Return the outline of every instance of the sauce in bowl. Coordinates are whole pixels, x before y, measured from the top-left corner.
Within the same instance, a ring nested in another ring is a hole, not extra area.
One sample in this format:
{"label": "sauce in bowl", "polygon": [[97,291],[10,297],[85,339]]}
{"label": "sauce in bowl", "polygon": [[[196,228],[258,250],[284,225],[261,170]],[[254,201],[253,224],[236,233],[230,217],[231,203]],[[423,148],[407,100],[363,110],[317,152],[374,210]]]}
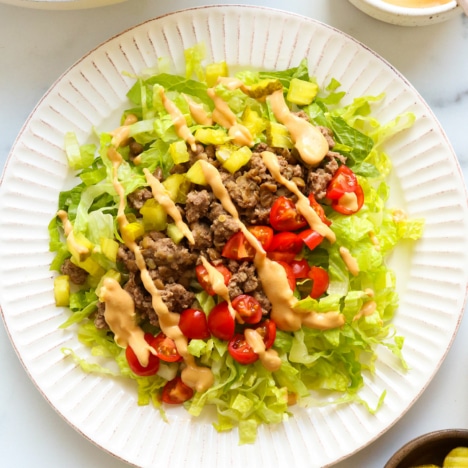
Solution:
{"label": "sauce in bowl", "polygon": [[423,8],[434,7],[449,3],[452,1],[450,0],[382,0],[385,2],[393,5],[411,8]]}

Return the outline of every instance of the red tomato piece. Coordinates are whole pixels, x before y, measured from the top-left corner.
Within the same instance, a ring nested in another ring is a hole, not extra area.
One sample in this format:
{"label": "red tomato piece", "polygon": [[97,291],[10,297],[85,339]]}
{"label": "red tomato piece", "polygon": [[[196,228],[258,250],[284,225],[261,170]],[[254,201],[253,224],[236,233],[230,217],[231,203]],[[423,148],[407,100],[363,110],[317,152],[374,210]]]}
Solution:
{"label": "red tomato piece", "polygon": [[240,231],[231,236],[228,240],[223,249],[222,254],[223,257],[235,260],[253,260],[255,254],[255,250],[247,240],[244,234]]}
{"label": "red tomato piece", "polygon": [[316,299],[323,295],[327,291],[329,284],[329,277],[328,272],[324,269],[320,267],[316,266],[312,266],[309,275],[313,282],[312,289],[310,295],[312,298]]}
{"label": "red tomato piece", "polygon": [[175,342],[172,338],[168,337],[163,333],[161,332],[151,341],[151,345],[155,350],[159,359],[168,362],[177,362],[183,359],[182,358],[177,349]]}
{"label": "red tomato piece", "polygon": [[338,169],[333,176],[328,185],[326,193],[326,197],[331,200],[338,200],[344,193],[353,192],[356,190],[359,185],[357,178],[353,171],[348,167],[342,164]]}
{"label": "red tomato piece", "polygon": [[270,213],[270,224],[275,230],[282,231],[292,231],[303,228],[307,225],[307,222],[303,216],[299,213],[293,200],[283,196],[277,198],[273,204]]}
{"label": "red tomato piece", "polygon": [[169,404],[180,404],[192,398],[194,392],[192,388],[188,387],[182,380],[179,376],[172,380],[167,382],[163,388],[161,397],[163,402]]}
{"label": "red tomato piece", "polygon": [[262,316],[262,308],[259,302],[252,296],[245,294],[241,294],[232,300],[232,306],[236,311],[245,323],[253,324],[257,323],[261,320]]}
{"label": "red tomato piece", "polygon": [[296,286],[296,279],[292,268],[288,263],[280,261],[276,262],[279,263],[285,270],[288,281],[290,287],[293,292]]}
{"label": "red tomato piece", "polygon": [[209,330],[211,334],[220,339],[228,341],[233,337],[235,329],[235,320],[232,316],[226,301],[223,301],[215,306],[210,312],[207,321]]}
{"label": "red tomato piece", "polygon": [[318,215],[323,223],[327,225],[331,225],[331,221],[327,218],[326,217],[324,209],[321,204],[316,201],[315,197],[311,192],[308,197],[309,203],[310,205]]}
{"label": "red tomato piece", "polygon": [[290,252],[284,252],[277,251],[273,252],[268,252],[267,254],[268,258],[277,262],[281,262],[289,264],[290,263],[294,260],[297,254]]}
{"label": "red tomato piece", "polygon": [[342,214],[347,215],[351,215],[358,212],[361,209],[364,202],[364,196],[362,188],[359,184],[354,193],[356,197],[356,207],[351,208],[340,203],[341,198],[337,200],[333,200],[331,205],[334,210]]}
{"label": "red tomato piece", "polygon": [[323,241],[324,237],[316,231],[312,229],[307,229],[303,231],[301,231],[298,235],[298,236],[305,244],[310,250],[314,249]]}
{"label": "red tomato piece", "polygon": [[296,255],[301,251],[302,247],[302,242],[299,236],[292,232],[280,232],[273,236],[270,244],[269,251],[274,252],[274,251],[294,253]]}
{"label": "red tomato piece", "polygon": [[308,274],[310,270],[310,267],[308,263],[305,259],[300,259],[302,260],[295,260],[293,261],[289,264],[292,269],[295,278],[299,279],[308,278]]}
{"label": "red tomato piece", "polygon": [[[212,296],[216,294],[212,287],[209,277],[209,273],[203,264],[199,264],[201,265],[196,266],[195,270],[198,281],[202,287],[208,294]],[[232,275],[229,269],[223,265],[216,265],[215,268],[223,275],[224,279],[224,284],[227,285],[230,280]]]}
{"label": "red tomato piece", "polygon": [[191,308],[185,310],[180,314],[179,327],[184,335],[185,336],[190,339],[207,339],[211,336],[208,327],[206,315],[203,311]]}
{"label": "red tomato piece", "polygon": [[266,319],[256,326],[253,327],[260,335],[262,337],[265,344],[265,348],[268,349],[272,347],[276,338],[276,326],[275,322],[269,319]]}
{"label": "red tomato piece", "polygon": [[231,356],[238,362],[243,365],[247,365],[253,363],[259,359],[259,355],[253,351],[252,347],[248,344],[245,338],[244,334],[237,333],[229,342],[228,347],[228,351]]}
{"label": "red tomato piece", "polygon": [[[148,363],[149,364],[145,367],[141,365],[135,353],[131,347],[127,346],[125,353],[128,364],[133,373],[140,376],[148,376],[153,375],[157,373],[159,369],[159,364],[160,362],[158,357],[150,353]],[[146,342],[150,345],[154,337],[150,334],[145,332],[144,338]]]}
{"label": "red tomato piece", "polygon": [[251,226],[247,228],[256,238],[261,244],[264,250],[266,251],[269,249],[274,233],[272,228],[268,226],[259,225],[257,226]]}

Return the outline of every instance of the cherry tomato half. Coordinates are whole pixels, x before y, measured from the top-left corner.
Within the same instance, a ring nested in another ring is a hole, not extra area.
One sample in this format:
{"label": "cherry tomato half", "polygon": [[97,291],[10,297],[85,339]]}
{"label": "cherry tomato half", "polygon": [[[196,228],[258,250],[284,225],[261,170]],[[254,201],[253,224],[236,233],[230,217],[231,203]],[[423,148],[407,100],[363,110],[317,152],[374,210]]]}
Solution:
{"label": "cherry tomato half", "polygon": [[235,320],[232,316],[226,301],[223,301],[215,306],[210,312],[208,316],[207,322],[209,330],[211,334],[220,339],[228,341],[233,337],[235,329]]}
{"label": "cherry tomato half", "polygon": [[185,310],[180,314],[179,327],[184,335],[185,336],[190,339],[207,339],[211,336],[208,327],[206,315],[203,311],[191,308]]}
{"label": "cherry tomato half", "polygon": [[340,213],[345,215],[349,215],[353,214],[357,212],[361,209],[364,202],[364,196],[362,188],[359,184],[355,191],[353,192],[356,197],[356,205],[352,207],[343,204],[343,197],[337,200],[333,200],[331,205],[334,210]]}
{"label": "cherry tomato half", "polygon": [[270,224],[275,230],[282,231],[292,231],[303,228],[307,225],[307,222],[303,216],[299,213],[293,200],[283,196],[281,196],[275,200],[271,208],[270,215]]}
{"label": "cherry tomato half", "polygon": [[315,197],[312,192],[308,197],[309,203],[310,205],[314,210],[317,214],[323,223],[327,225],[331,225],[331,221],[327,218],[326,217],[324,209],[321,204],[320,204],[316,201]]}
{"label": "cherry tomato half", "polygon": [[261,244],[264,250],[266,251],[269,249],[274,233],[272,228],[268,226],[258,225],[248,227],[248,229],[255,237]]}
{"label": "cherry tomato half", "polygon": [[338,169],[333,176],[328,185],[326,193],[326,197],[331,200],[338,200],[344,193],[353,192],[356,190],[359,185],[355,173],[348,167],[342,164]]}
{"label": "cherry tomato half", "polygon": [[269,319],[267,319],[252,327],[258,332],[263,339],[265,344],[265,348],[268,349],[272,347],[276,338],[276,326],[275,322]]}
{"label": "cherry tomato half", "polygon": [[222,256],[229,259],[236,260],[253,260],[255,254],[255,250],[246,239],[244,234],[240,230],[229,238],[222,251]]}
{"label": "cherry tomato half", "polygon": [[[195,270],[198,281],[202,287],[209,295],[213,296],[216,294],[214,290],[210,281],[209,274],[207,270],[203,264],[201,264],[196,266]],[[227,285],[230,280],[232,275],[229,269],[223,265],[215,265],[215,269],[223,275],[224,280],[224,284]]]}
{"label": "cherry tomato half", "polygon": [[164,333],[160,332],[151,342],[151,345],[155,350],[159,359],[168,362],[179,362],[182,358],[177,349],[175,342],[172,338],[167,337]]}
{"label": "cherry tomato half", "polygon": [[270,244],[269,251],[273,251],[288,252],[292,253],[297,254],[301,251],[302,247],[302,242],[299,236],[292,232],[280,232],[273,236]]}
{"label": "cherry tomato half", "polygon": [[329,277],[328,272],[324,269],[320,267],[316,266],[312,266],[310,270],[309,275],[313,282],[312,289],[310,295],[312,298],[317,299],[321,296],[327,291],[329,284]]}
{"label": "cherry tomato half", "polygon": [[300,259],[302,260],[295,260],[293,261],[289,264],[292,269],[295,278],[299,279],[308,278],[308,274],[310,270],[310,266],[306,260],[304,259]]}
{"label": "cherry tomato half", "polygon": [[293,271],[292,267],[288,263],[281,261],[277,261],[284,269],[285,270],[289,285],[293,292],[296,286],[296,278]]}
{"label": "cherry tomato half", "polygon": [[192,398],[194,392],[192,388],[188,387],[182,380],[179,376],[172,380],[167,382],[163,388],[161,397],[163,402],[169,404],[180,404]]}
{"label": "cherry tomato half", "polygon": [[301,231],[298,235],[298,236],[305,244],[310,250],[314,249],[323,241],[324,237],[316,231],[312,229],[307,229],[303,231]]}
{"label": "cherry tomato half", "polygon": [[253,324],[257,323],[261,320],[262,316],[262,308],[259,302],[252,296],[246,294],[242,294],[232,299],[232,306],[236,311],[245,323]]}
{"label": "cherry tomato half", "polygon": [[[125,353],[128,364],[133,373],[140,376],[149,376],[158,373],[160,361],[158,357],[150,353],[148,363],[149,364],[145,367],[141,365],[135,353],[131,347],[127,346]],[[152,335],[148,333],[145,333],[144,338],[146,342],[150,345],[153,339]]]}
{"label": "cherry tomato half", "polygon": [[244,334],[238,333],[231,338],[228,345],[228,351],[231,356],[238,362],[243,365],[247,365],[253,363],[259,359],[259,355],[253,351],[252,347],[248,343],[245,338]]}

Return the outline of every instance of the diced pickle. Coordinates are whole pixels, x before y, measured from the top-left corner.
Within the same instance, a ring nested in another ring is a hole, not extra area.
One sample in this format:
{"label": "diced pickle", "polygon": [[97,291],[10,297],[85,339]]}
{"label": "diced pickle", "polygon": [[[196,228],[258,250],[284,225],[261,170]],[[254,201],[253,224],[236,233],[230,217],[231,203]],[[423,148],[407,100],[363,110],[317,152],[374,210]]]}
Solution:
{"label": "diced pickle", "polygon": [[143,236],[143,235],[145,231],[143,224],[144,223],[137,222],[133,222],[127,224],[123,226],[122,231],[124,236],[132,241],[134,241]]}
{"label": "diced pickle", "polygon": [[293,148],[293,143],[290,136],[289,132],[285,126],[277,122],[269,122],[267,129],[267,142],[269,146],[273,147],[282,148],[286,148],[290,149]]}
{"label": "diced pickle", "polygon": [[292,103],[300,106],[304,106],[310,104],[316,96],[318,92],[318,85],[315,83],[303,80],[297,78],[293,78],[290,83],[290,85],[287,96],[287,100]]}
{"label": "diced pickle", "polygon": [[229,74],[228,67],[225,61],[221,61],[223,62],[214,63],[207,65],[205,71],[205,77],[208,87],[212,87],[215,86],[219,77],[227,77]]}
{"label": "diced pickle", "polygon": [[167,234],[172,240],[175,244],[178,244],[184,237],[184,235],[177,225],[173,223],[169,223],[167,226]]}
{"label": "diced pickle", "polygon": [[167,214],[163,207],[153,198],[149,198],[151,199],[146,200],[143,206],[140,210],[140,214],[142,215],[143,219],[143,224],[146,231],[162,231],[166,229],[167,223]]}
{"label": "diced pickle", "polygon": [[259,114],[254,110],[252,110],[250,106],[247,106],[243,112],[241,120],[243,125],[248,129],[250,133],[254,138],[264,132],[267,126],[267,123],[265,119],[261,118]]}
{"label": "diced pickle", "polygon": [[217,149],[216,154],[217,158],[225,169],[234,174],[237,171],[250,161],[252,155],[252,151],[246,146],[244,146],[239,148],[237,147],[224,146]]}
{"label": "diced pickle", "polygon": [[248,89],[247,94],[251,97],[255,99],[260,99],[265,97],[269,95],[278,90],[283,89],[283,86],[279,80],[275,79],[264,79],[257,83],[252,85]]}
{"label": "diced pickle", "polygon": [[191,182],[198,185],[207,185],[207,182],[201,164],[197,160],[191,167],[187,172],[186,174],[186,178]]}
{"label": "diced pickle", "polygon": [[70,280],[68,275],[60,275],[54,278],[54,295],[56,306],[68,306],[70,298]]}
{"label": "diced pickle", "polygon": [[166,179],[164,180],[163,185],[169,193],[172,200],[176,203],[185,203],[186,201],[187,193],[189,192],[191,183],[184,174],[175,173],[171,175]]}
{"label": "diced pickle", "polygon": [[106,238],[101,238],[100,240],[100,244],[101,250],[103,254],[105,257],[113,262],[116,262],[119,245],[114,239]]}
{"label": "diced pickle", "polygon": [[219,145],[224,144],[229,141],[229,137],[225,130],[221,128],[200,128],[196,130],[194,135],[195,139],[199,142],[206,145]]}
{"label": "diced pickle", "polygon": [[179,164],[183,163],[188,162],[190,158],[186,142],[182,140],[180,140],[170,144],[169,151],[173,161],[175,164]]}

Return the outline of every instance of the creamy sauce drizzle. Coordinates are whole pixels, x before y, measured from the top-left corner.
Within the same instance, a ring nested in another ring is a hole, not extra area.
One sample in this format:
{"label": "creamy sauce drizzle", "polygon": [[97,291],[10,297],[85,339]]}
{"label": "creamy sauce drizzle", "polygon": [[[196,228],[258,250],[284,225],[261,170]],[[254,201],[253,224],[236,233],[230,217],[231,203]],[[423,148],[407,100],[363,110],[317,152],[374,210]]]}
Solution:
{"label": "creamy sauce drizzle", "polygon": [[176,225],[191,244],[195,243],[193,235],[187,224],[183,221],[182,216],[175,203],[171,198],[169,193],[161,182],[157,178],[153,176],[149,170],[145,168],[143,171],[150,186],[155,200],[163,207],[166,212],[174,221]]}
{"label": "creamy sauce drizzle", "polygon": [[324,223],[323,223],[316,211],[311,207],[307,197],[305,197],[294,182],[290,181],[283,177],[280,171],[280,167],[276,155],[270,152],[266,151],[261,154],[263,161],[275,180],[280,183],[297,196],[298,200],[296,204],[298,210],[304,217],[307,221],[310,227],[333,243],[336,239],[336,234]]}
{"label": "creamy sauce drizzle", "polygon": [[224,276],[212,265],[207,261],[205,257],[201,257],[202,264],[206,269],[208,273],[208,280],[214,292],[226,301],[228,305],[228,308],[233,318],[237,318],[240,323],[243,323],[243,321],[232,306],[230,298],[228,289],[224,282]]}
{"label": "creamy sauce drizzle", "polygon": [[266,350],[264,341],[261,335],[254,329],[246,329],[244,332],[246,342],[250,345],[254,352],[258,354],[263,366],[268,370],[272,372],[277,371],[281,366],[281,361],[276,350],[270,349]]}
{"label": "creamy sauce drizzle", "polygon": [[137,115],[132,114],[128,114],[125,119],[123,125],[119,127],[109,134],[113,135],[112,136],[111,145],[117,148],[121,146],[125,146],[128,142],[130,137],[130,126],[138,121]]}
{"label": "creamy sauce drizzle", "polygon": [[355,193],[353,192],[345,192],[338,200],[338,205],[339,205],[344,208],[354,212],[358,210],[359,206],[357,197]]}
{"label": "creamy sauce drizzle", "polygon": [[304,119],[299,117],[291,112],[286,104],[282,90],[277,90],[269,96],[271,107],[276,119],[281,123],[286,126],[291,136],[293,142],[301,157],[305,163],[314,166],[319,164],[329,151],[329,146],[327,141],[319,129]]}
{"label": "creamy sauce drizzle", "polygon": [[89,249],[85,246],[76,241],[73,230],[73,226],[69,220],[67,212],[63,210],[59,210],[57,214],[61,221],[63,226],[65,236],[67,240],[67,244],[78,253],[79,259],[80,261],[84,261],[91,253]]}
{"label": "creamy sauce drizzle", "polygon": [[442,5],[448,3],[453,0],[382,0],[386,3],[404,7],[413,8],[424,8],[437,6]]}
{"label": "creamy sauce drizzle", "polygon": [[210,87],[207,91],[208,96],[211,98],[215,106],[212,115],[213,121],[228,129],[228,134],[236,145],[241,146],[246,146],[250,147],[253,146],[254,142],[253,138],[248,129],[243,125],[237,122],[237,118],[228,105],[221,97],[217,95],[214,89]]}
{"label": "creamy sauce drizzle", "polygon": [[110,278],[106,278],[100,290],[100,300],[106,304],[105,311],[105,320],[114,334],[114,339],[117,344],[124,348],[131,346],[135,353],[140,364],[145,367],[148,365],[149,357],[149,353],[156,354],[156,351],[148,344],[144,338],[144,333],[142,329],[136,325],[136,318],[134,304],[132,297],[125,291],[115,279]]}
{"label": "creamy sauce drizzle", "polygon": [[345,323],[344,316],[338,312],[332,311],[326,313],[308,312],[296,312],[294,308],[298,301],[294,296],[288,281],[285,269],[278,263],[268,258],[259,241],[250,233],[245,225],[240,221],[237,210],[233,203],[217,169],[206,161],[200,160],[202,169],[207,182],[211,187],[215,196],[221,203],[224,208],[238,223],[247,240],[256,251],[254,262],[264,291],[272,305],[271,318],[282,331],[295,331],[300,329],[303,324],[309,327],[323,329],[337,328]]}
{"label": "creamy sauce drizzle", "polygon": [[213,122],[210,114],[206,112],[202,104],[196,102],[186,95],[184,95],[184,99],[185,98],[189,106],[190,113],[193,118],[197,124],[202,125],[208,126],[212,126]]}
{"label": "creamy sauce drizzle", "polygon": [[345,247],[341,246],[339,250],[340,255],[344,262],[348,270],[353,276],[357,276],[359,273],[359,267],[357,261],[351,254],[349,250]]}
{"label": "creamy sauce drizzle", "polygon": [[163,88],[160,88],[159,93],[162,100],[163,105],[170,116],[174,125],[177,135],[181,138],[188,143],[193,152],[197,150],[195,136],[191,132],[187,125],[186,119],[182,113],[176,105],[168,98],[164,92]]}
{"label": "creamy sauce drizzle", "polygon": [[[151,294],[153,307],[158,316],[161,330],[164,334],[175,341],[178,352],[182,357],[186,366],[181,373],[181,377],[184,383],[197,391],[205,391],[213,385],[214,377],[210,369],[205,367],[199,367],[196,363],[194,358],[187,350],[187,340],[178,326],[180,315],[169,311],[151,277],[140,249],[136,242],[126,236],[123,228],[128,222],[125,213],[126,200],[123,188],[117,178],[117,171],[122,161],[122,157],[112,146],[108,151],[109,157],[113,164],[113,182],[115,189],[119,196],[119,203],[117,219],[125,245],[132,251],[141,274],[141,278],[145,288]],[[141,341],[141,334],[137,325],[130,330],[132,341],[135,341],[135,346],[143,356],[139,357],[141,365],[149,356],[149,351],[145,340]],[[150,175],[149,180],[158,180]],[[108,309],[107,301],[105,315]],[[137,356],[137,351],[134,349]]]}
{"label": "creamy sauce drizzle", "polygon": [[363,305],[360,310],[355,316],[353,319],[353,321],[357,320],[364,316],[369,316],[373,314],[377,309],[377,304],[375,301],[371,300],[363,304]]}
{"label": "creamy sauce drizzle", "polygon": [[369,232],[369,237],[372,243],[377,251],[380,251],[380,243],[378,238],[374,232],[372,231]]}

